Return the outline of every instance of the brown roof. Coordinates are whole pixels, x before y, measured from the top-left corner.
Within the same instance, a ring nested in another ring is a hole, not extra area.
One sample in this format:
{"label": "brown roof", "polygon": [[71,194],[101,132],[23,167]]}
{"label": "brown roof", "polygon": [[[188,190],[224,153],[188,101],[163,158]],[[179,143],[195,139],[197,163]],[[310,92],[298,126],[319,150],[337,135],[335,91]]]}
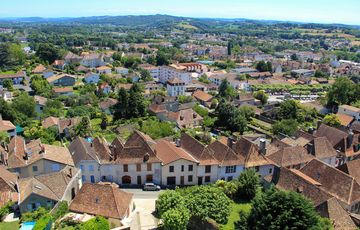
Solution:
{"label": "brown roof", "polygon": [[274,175],[272,181],[276,186],[278,188],[286,190],[289,190],[300,193],[312,201],[314,204],[316,206],[322,203],[332,197],[332,196],[327,193],[321,188],[321,184],[310,178],[297,170],[290,170],[282,166],[279,173]]}
{"label": "brown roof", "polygon": [[183,149],[183,148],[175,146],[175,144],[165,140],[160,140],[155,146],[155,152],[157,156],[162,162],[165,166],[166,165],[175,161],[183,159],[189,161],[197,163],[199,162],[190,154]]}
{"label": "brown roof", "polygon": [[315,158],[312,155],[308,154],[307,150],[304,147],[300,146],[292,146],[290,147],[286,147],[282,148],[278,151],[268,156],[269,159],[273,161],[278,165],[284,167],[294,166],[302,164],[304,164],[310,161]]}
{"label": "brown roof", "polygon": [[46,67],[41,64],[37,66],[36,66],[34,70],[33,69],[32,73],[41,73],[46,70]]}
{"label": "brown roof", "polygon": [[107,143],[105,139],[98,137],[97,137],[93,140],[92,145],[95,151],[101,160],[108,161],[109,161],[113,160],[113,156],[108,144]]}
{"label": "brown roof", "polygon": [[59,118],[55,117],[47,117],[49,118],[45,118],[42,122],[42,126],[45,128],[48,128],[54,126],[58,126],[59,122]]}
{"label": "brown roof", "polygon": [[7,202],[12,201],[16,202],[18,199],[18,190],[17,186],[18,182],[18,178],[16,174],[14,173],[9,172],[4,166],[0,165],[0,208],[7,203]]}
{"label": "brown roof", "polygon": [[172,84],[181,84],[185,83],[181,80],[177,78],[171,78],[173,79],[169,79],[167,83]]}
{"label": "brown roof", "polygon": [[25,73],[22,71],[20,71],[14,74],[0,74],[0,79],[4,79],[17,78],[23,78],[25,77]]}
{"label": "brown roof", "polygon": [[147,162],[150,163],[160,163],[161,161],[159,160],[154,152],[154,147],[156,143],[152,138],[145,134],[139,131],[135,131],[123,145],[122,141],[118,138],[113,141],[112,146],[115,146],[113,155],[115,156],[117,162],[121,162],[125,164],[134,164]]}
{"label": "brown roof", "polygon": [[64,129],[73,127],[74,126],[75,126],[80,123],[81,119],[79,117],[75,117],[73,118],[68,118],[60,119],[58,123],[59,125],[59,133],[63,133],[64,131]]}
{"label": "brown roof", "polygon": [[336,115],[339,119],[342,126],[349,126],[354,119],[354,117],[344,114],[338,113]]}
{"label": "brown roof", "polygon": [[151,104],[149,107],[149,111],[155,114],[159,113],[163,113],[167,112],[166,106],[163,104]]}
{"label": "brown roof", "polygon": [[312,154],[318,159],[322,159],[326,158],[335,157],[337,156],[337,152],[336,151],[326,137],[316,137],[318,138],[314,138],[314,139],[311,143],[313,146],[313,150]]}
{"label": "brown roof", "polygon": [[245,167],[252,167],[273,164],[266,157],[259,152],[259,149],[257,145],[253,143],[249,140],[243,137],[233,146],[233,149],[236,154],[241,155],[245,158]]}
{"label": "brown roof", "polygon": [[100,108],[106,110],[104,109],[108,109],[113,106],[117,104],[118,102],[118,100],[111,98],[107,98],[107,99],[99,103],[99,106]]}
{"label": "brown roof", "polygon": [[[12,138],[9,144],[9,155],[8,164],[9,168],[27,167],[26,166],[43,159],[67,165],[73,166],[74,164],[70,153],[66,147],[62,147],[44,144],[41,143],[40,139],[31,142],[25,145],[24,139],[20,137],[16,136],[17,137]],[[26,154],[28,155],[28,159],[26,161]]]}
{"label": "brown roof", "polygon": [[330,142],[333,146],[337,145],[337,144],[345,139],[348,135],[348,134],[336,128],[331,127],[324,124],[321,124],[315,134],[316,137],[326,137]]}
{"label": "brown roof", "polygon": [[243,156],[241,155],[236,155],[236,153],[228,146],[227,145],[227,140],[222,139],[214,142],[209,145],[208,147],[213,153],[213,157],[219,162],[221,166],[226,166],[243,165],[245,160]]}
{"label": "brown roof", "polygon": [[200,121],[204,119],[197,113],[192,109],[190,108],[191,109],[187,109],[181,110],[177,112],[169,112],[167,115],[168,119],[171,121],[176,122],[178,127],[182,128],[190,125],[194,125],[196,121]]}
{"label": "brown roof", "polygon": [[108,218],[121,219],[125,218],[130,210],[128,210],[133,198],[133,194],[128,193],[121,190],[114,185],[93,184],[86,183],[82,187],[69,206],[69,210],[75,212],[81,213],[85,213],[102,216]]}
{"label": "brown roof", "polygon": [[215,159],[213,155],[213,151],[209,148],[207,148],[202,144],[198,141],[189,135],[184,132],[181,135],[180,144],[181,142],[181,147],[185,149],[188,152],[196,159],[200,162],[200,165],[215,165],[220,163]]}
{"label": "brown roof", "polygon": [[36,95],[35,94],[34,99],[36,103],[37,104],[41,105],[45,105],[47,101],[47,98],[40,96]]}
{"label": "brown roof", "polygon": [[337,167],[338,169],[354,178],[359,184],[360,182],[360,159],[355,159],[357,160],[350,161],[342,165]]}
{"label": "brown roof", "polygon": [[210,102],[212,100],[213,96],[212,96],[209,94],[208,94],[201,90],[198,90],[193,93],[193,97],[194,97],[198,100],[205,102]]}
{"label": "brown roof", "polygon": [[5,131],[13,130],[16,129],[16,128],[11,121],[6,120],[2,120],[1,118],[0,123],[0,132]]}
{"label": "brown roof", "polygon": [[322,184],[322,188],[327,192],[333,196],[347,204],[351,204],[351,203],[360,199],[360,185],[356,182],[354,178],[337,169],[330,166],[316,159],[314,159],[301,169],[301,172],[312,178]]}
{"label": "brown roof", "polygon": [[53,91],[56,93],[72,92],[73,92],[73,88],[71,87],[56,87],[58,88],[53,88]]}
{"label": "brown roof", "polygon": [[82,160],[93,160],[99,162],[100,160],[94,149],[95,148],[92,148],[90,143],[85,140],[85,139],[80,137],[76,137],[70,144],[69,146],[69,150],[71,154],[75,165],[78,166],[78,163]]}
{"label": "brown roof", "polygon": [[336,198],[333,197],[322,203],[316,207],[316,211],[324,218],[327,218],[331,220],[334,228],[334,230],[353,230],[358,229],[357,227],[350,216],[347,211],[344,210]]}
{"label": "brown roof", "polygon": [[20,194],[20,202],[22,202],[28,198],[31,194],[35,194],[43,197],[57,201],[61,201],[69,184],[74,177],[78,172],[79,169],[72,167],[68,166],[58,172],[55,172],[47,174],[21,179],[19,180]]}
{"label": "brown roof", "polygon": [[46,79],[49,83],[50,83],[65,77],[71,78],[75,78],[76,77],[66,74],[62,74],[58,75],[54,75]]}

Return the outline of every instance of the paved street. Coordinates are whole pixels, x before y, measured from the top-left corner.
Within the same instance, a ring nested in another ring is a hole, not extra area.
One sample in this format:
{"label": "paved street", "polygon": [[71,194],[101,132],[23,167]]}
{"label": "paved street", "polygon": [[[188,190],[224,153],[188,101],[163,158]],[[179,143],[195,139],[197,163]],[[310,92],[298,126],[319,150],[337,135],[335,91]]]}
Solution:
{"label": "paved street", "polygon": [[142,189],[123,189],[124,191],[135,194],[134,195],[134,200],[136,208],[134,212],[131,217],[132,220],[130,225],[131,229],[132,230],[145,230],[154,229],[157,227],[159,220],[152,215],[155,211],[155,202],[159,195],[161,191],[142,191]]}

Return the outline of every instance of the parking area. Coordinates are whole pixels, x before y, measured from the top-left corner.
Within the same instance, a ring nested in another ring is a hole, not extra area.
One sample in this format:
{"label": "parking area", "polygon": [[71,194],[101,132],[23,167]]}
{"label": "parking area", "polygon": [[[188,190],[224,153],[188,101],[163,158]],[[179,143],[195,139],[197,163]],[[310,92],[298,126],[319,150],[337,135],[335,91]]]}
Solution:
{"label": "parking area", "polygon": [[153,214],[155,211],[155,202],[159,195],[161,191],[142,191],[142,189],[122,189],[125,191],[134,194],[134,201],[136,208],[131,217],[131,221],[130,226],[131,230],[142,230],[155,229],[158,225],[159,221]]}

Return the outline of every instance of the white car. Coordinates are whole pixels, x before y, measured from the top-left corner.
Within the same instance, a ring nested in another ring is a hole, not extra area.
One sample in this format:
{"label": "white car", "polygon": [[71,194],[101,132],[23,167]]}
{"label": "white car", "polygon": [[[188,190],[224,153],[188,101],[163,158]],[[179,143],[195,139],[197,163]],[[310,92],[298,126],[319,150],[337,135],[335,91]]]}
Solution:
{"label": "white car", "polygon": [[153,183],[146,183],[145,185],[144,183],[143,190],[144,191],[159,191],[161,189],[160,186],[156,185]]}

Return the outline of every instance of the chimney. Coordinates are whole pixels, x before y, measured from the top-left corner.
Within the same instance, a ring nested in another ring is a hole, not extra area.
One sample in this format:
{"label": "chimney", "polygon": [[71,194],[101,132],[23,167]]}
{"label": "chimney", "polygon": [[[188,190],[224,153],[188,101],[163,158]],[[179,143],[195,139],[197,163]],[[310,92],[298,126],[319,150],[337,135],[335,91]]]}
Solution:
{"label": "chimney", "polygon": [[316,154],[314,152],[314,147],[313,143],[308,143],[306,146],[307,152],[312,155]]}
{"label": "chimney", "polygon": [[195,113],[193,113],[193,118],[197,118],[197,114]]}
{"label": "chimney", "polygon": [[321,127],[322,122],[323,121],[319,120],[317,122],[317,129],[319,129],[320,125]]}
{"label": "chimney", "polygon": [[180,116],[180,119],[181,121],[184,120],[184,116]]}
{"label": "chimney", "polygon": [[352,130],[350,130],[348,135],[347,140],[346,147],[349,148],[353,145],[353,142],[354,134]]}
{"label": "chimney", "polygon": [[72,174],[72,168],[69,168],[69,176],[71,179],[73,175]]}
{"label": "chimney", "polygon": [[180,139],[176,139],[176,141],[175,142],[177,147],[181,147],[181,140]]}
{"label": "chimney", "polygon": [[234,138],[232,137],[228,137],[227,140],[227,144],[230,149],[234,148],[233,147],[234,142]]}
{"label": "chimney", "polygon": [[266,154],[266,140],[262,138],[261,137],[260,142],[259,149],[261,154],[264,155]]}

